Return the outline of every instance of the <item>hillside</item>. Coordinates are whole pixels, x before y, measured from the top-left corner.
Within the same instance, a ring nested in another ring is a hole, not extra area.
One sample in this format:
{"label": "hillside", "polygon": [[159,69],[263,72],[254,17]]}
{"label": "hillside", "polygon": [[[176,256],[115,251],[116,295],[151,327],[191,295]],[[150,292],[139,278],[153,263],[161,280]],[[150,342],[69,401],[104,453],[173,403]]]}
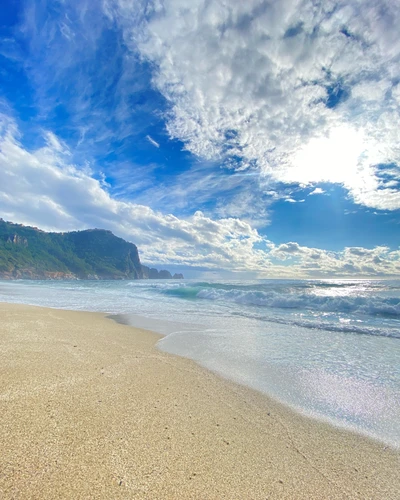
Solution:
{"label": "hillside", "polygon": [[[141,265],[137,246],[116,236],[110,231],[99,229],[93,229],[64,233],[47,233],[37,228],[6,222],[0,218],[0,279],[148,279],[168,279],[173,277],[168,271],[161,271]],[[181,275],[174,275],[175,279],[184,277]]]}

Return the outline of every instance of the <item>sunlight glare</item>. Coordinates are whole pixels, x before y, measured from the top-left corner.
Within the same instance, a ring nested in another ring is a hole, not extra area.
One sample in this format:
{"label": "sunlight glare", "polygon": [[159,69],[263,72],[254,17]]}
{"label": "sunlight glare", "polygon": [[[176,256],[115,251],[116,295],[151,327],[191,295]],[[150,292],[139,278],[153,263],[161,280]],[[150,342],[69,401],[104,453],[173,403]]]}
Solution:
{"label": "sunlight glare", "polygon": [[335,183],[342,183],[349,186],[356,187],[362,180],[360,174],[360,163],[363,157],[366,153],[367,145],[363,133],[349,127],[341,127],[332,130],[328,137],[313,138],[303,147],[295,153],[289,174],[292,180],[308,183],[328,182]]}

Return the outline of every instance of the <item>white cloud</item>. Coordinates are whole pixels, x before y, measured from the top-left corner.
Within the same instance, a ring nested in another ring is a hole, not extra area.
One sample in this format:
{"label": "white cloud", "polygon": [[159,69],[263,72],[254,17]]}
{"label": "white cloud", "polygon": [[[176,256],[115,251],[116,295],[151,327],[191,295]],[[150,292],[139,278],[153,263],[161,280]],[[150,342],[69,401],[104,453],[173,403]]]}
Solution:
{"label": "white cloud", "polygon": [[160,146],[159,143],[156,142],[151,136],[147,135],[146,138],[151,144],[157,148],[161,147]]}
{"label": "white cloud", "polygon": [[[269,222],[269,210],[270,206],[276,198],[269,192],[266,196],[260,188],[258,176],[254,176],[250,174],[233,174],[225,169],[216,169],[214,165],[196,161],[189,169],[161,180],[155,172],[151,180],[153,182],[141,193],[135,193],[135,199],[141,203],[148,204],[161,210],[171,210],[171,207],[184,213],[188,213],[194,205],[208,214],[212,212],[214,217],[217,216],[222,218],[233,217],[240,218],[250,223],[254,227],[265,227]],[[138,176],[141,180],[144,175],[140,172]]]}
{"label": "white cloud", "polygon": [[324,194],[326,192],[321,188],[317,188],[319,187],[315,188],[312,192],[310,192],[308,196],[320,194]]}
{"label": "white cloud", "polygon": [[244,269],[260,267],[267,268],[263,253],[254,249],[254,245],[263,239],[247,222],[231,218],[212,220],[199,211],[186,219],[180,219],[170,214],[163,214],[143,205],[112,199],[107,190],[107,184],[92,177],[89,171],[85,171],[70,163],[70,151],[52,134],[46,134],[47,143],[44,147],[30,152],[25,149],[18,139],[18,131],[14,122],[7,117],[0,115],[0,208],[3,218],[29,224],[37,225],[46,230],[68,230],[95,227],[107,228],[137,244],[145,261]]}
{"label": "white cloud", "polygon": [[379,246],[372,249],[367,249],[360,247],[348,247],[340,252],[335,252],[301,246],[295,242],[289,242],[278,246],[272,245],[269,255],[279,261],[284,261],[290,267],[295,269],[300,275],[302,271],[312,277],[325,276],[373,276],[398,275],[400,271],[400,255],[399,251],[392,251],[387,247]]}
{"label": "white cloud", "polygon": [[369,276],[400,275],[400,251],[391,251],[385,247],[366,249],[358,247],[347,248],[340,252],[329,252],[321,249],[304,247],[294,241],[276,246],[264,238],[247,222],[238,218],[214,219],[199,211],[184,219],[154,210],[147,206],[113,199],[107,191],[108,184],[92,177],[88,169],[79,169],[70,162],[71,156],[66,146],[53,134],[45,134],[47,141],[44,147],[29,152],[20,141],[18,128],[11,118],[0,114],[0,213],[4,219],[38,226],[46,230],[72,230],[94,227],[110,229],[117,234],[137,244],[144,262],[152,263],[173,264],[239,271],[254,271],[266,277],[342,276],[363,275]]}
{"label": "white cloud", "polygon": [[[236,168],[243,169],[256,166],[271,180],[288,183],[311,184],[330,182],[345,185],[357,203],[388,210],[400,208],[400,192],[380,177],[377,163],[400,162],[400,130],[398,126],[400,99],[397,83],[400,79],[398,27],[400,23],[400,4],[387,0],[332,0],[317,4],[309,0],[282,0],[278,2],[261,0],[238,1],[168,0],[162,3],[150,2],[142,23],[138,25],[138,7],[121,0],[107,0],[107,11],[124,29],[126,42],[156,67],[153,77],[154,86],[165,96],[171,107],[166,126],[170,136],[182,140],[189,151],[203,158],[224,161],[232,166],[232,158],[236,159]],[[397,181],[400,176],[398,167],[395,174]]]}
{"label": "white cloud", "polygon": [[183,218],[153,210],[148,206],[114,199],[109,195],[107,182],[92,177],[89,168],[82,169],[71,163],[70,150],[53,134],[45,134],[46,144],[41,148],[29,151],[21,143],[18,129],[14,121],[7,116],[0,114],[0,214],[4,219],[37,226],[43,229],[64,231],[95,227],[110,229],[119,235],[137,244],[143,261],[151,263],[173,264],[239,271],[253,271],[269,277],[290,277],[348,275],[395,275],[400,273],[400,251],[391,251],[385,247],[378,247],[372,250],[355,247],[337,253],[301,246],[297,243],[291,242],[277,246],[264,238],[247,222],[238,218],[226,217],[214,219],[199,211],[190,216]]}

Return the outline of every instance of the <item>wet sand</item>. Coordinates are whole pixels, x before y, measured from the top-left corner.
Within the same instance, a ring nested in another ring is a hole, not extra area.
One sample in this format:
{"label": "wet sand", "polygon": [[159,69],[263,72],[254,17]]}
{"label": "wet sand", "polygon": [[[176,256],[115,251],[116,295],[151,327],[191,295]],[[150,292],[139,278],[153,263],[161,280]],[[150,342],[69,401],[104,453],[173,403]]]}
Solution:
{"label": "wet sand", "polygon": [[21,305],[0,304],[0,499],[201,499],[368,499],[387,500],[400,498],[400,453],[374,441],[301,416],[263,395],[220,378],[191,361],[158,351],[155,345],[159,338],[157,334],[116,323],[102,314],[55,310]]}

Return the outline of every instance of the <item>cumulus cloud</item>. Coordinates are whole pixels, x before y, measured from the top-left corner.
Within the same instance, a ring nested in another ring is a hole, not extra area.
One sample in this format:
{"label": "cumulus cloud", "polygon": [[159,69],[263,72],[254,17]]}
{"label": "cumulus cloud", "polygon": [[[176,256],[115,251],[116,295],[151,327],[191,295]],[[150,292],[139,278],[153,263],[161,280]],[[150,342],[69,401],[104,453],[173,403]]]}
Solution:
{"label": "cumulus cloud", "polygon": [[302,246],[295,242],[290,242],[276,246],[272,244],[270,248],[269,256],[280,261],[286,261],[290,267],[294,267],[300,275],[302,271],[312,277],[323,276],[373,276],[398,275],[400,271],[399,250],[392,251],[387,247],[379,246],[372,249],[368,249],[360,247],[347,247],[342,251],[336,252]]}
{"label": "cumulus cloud", "polygon": [[[216,1],[194,0],[190,3],[177,0],[155,1],[132,5],[122,0],[106,0],[105,12],[123,28],[126,43],[154,68],[153,85],[163,94],[170,106],[166,127],[171,137],[180,139],[193,154],[206,159],[217,160],[234,169],[259,168],[270,180],[287,183],[314,184],[325,182],[342,184],[349,190],[356,203],[381,209],[393,210],[400,208],[399,176],[400,142],[399,127],[400,91],[399,38],[400,4],[387,0],[334,0],[316,3],[310,0],[280,0]],[[395,164],[393,178],[379,176],[379,164]]]}
{"label": "cumulus cloud", "polygon": [[290,242],[288,243],[282,244],[275,248],[271,253],[276,256],[285,259],[287,254],[292,255],[296,255],[301,254],[305,251],[304,250],[298,243],[294,242]]}

